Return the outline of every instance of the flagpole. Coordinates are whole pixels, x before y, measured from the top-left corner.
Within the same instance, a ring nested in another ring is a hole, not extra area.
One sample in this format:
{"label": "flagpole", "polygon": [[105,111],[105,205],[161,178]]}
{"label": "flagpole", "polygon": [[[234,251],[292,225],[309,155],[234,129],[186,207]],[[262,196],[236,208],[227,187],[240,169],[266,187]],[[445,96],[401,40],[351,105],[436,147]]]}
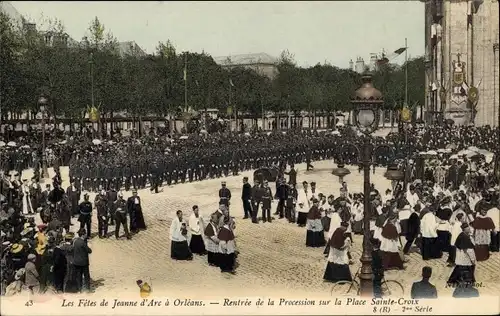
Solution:
{"label": "flagpole", "polygon": [[407,38],[405,38],[405,105],[408,106],[408,53]]}
{"label": "flagpole", "polygon": [[[232,112],[233,110],[233,116],[234,114],[234,109],[232,107],[232,81],[230,77],[229,86],[229,107],[231,107]],[[231,116],[229,117],[230,121],[230,130],[232,130],[231,117]]]}
{"label": "flagpole", "polygon": [[185,55],[184,73],[184,79],[185,85],[184,94],[185,112],[189,111],[188,110],[188,106],[187,97],[188,93],[187,86],[187,52]]}

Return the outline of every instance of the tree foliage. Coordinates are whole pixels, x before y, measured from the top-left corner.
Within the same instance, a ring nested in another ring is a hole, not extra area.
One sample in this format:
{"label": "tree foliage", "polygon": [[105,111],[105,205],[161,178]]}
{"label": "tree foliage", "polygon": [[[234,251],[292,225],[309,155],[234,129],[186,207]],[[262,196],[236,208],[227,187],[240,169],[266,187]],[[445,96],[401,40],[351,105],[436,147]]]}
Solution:
{"label": "tree foliage", "polygon": [[[296,113],[303,111],[331,113],[350,109],[350,97],[360,84],[360,75],[348,69],[343,69],[327,64],[318,64],[309,68],[297,67],[293,54],[286,50],[281,53],[276,65],[278,75],[271,79],[251,69],[243,67],[222,67],[207,53],[177,52],[174,44],[169,40],[159,42],[153,55],[143,54],[134,45],[124,51],[122,45],[97,17],[90,21],[85,37],[78,43],[71,43],[63,25],[58,20],[49,20],[43,32],[25,28],[17,29],[5,14],[0,14],[0,94],[3,112],[37,112],[37,100],[42,93],[50,99],[49,114],[79,119],[92,103],[101,110],[101,114],[108,115],[124,110],[135,116],[148,115],[164,115],[184,109],[186,101],[190,108],[197,109],[217,108],[225,113],[229,103],[240,112],[245,112],[258,117],[269,111],[292,111]],[[395,109],[402,106],[405,94],[405,66],[389,64],[381,67],[374,75],[375,86],[384,93],[386,109]],[[424,103],[424,59],[420,57],[408,61],[408,98],[410,106]],[[188,76],[184,82],[184,70]]]}

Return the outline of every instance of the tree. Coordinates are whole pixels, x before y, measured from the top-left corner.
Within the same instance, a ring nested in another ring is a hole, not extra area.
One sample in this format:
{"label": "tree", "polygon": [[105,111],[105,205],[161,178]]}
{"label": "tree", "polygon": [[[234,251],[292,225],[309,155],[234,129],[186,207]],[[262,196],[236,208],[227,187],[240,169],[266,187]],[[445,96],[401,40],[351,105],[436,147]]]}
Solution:
{"label": "tree", "polygon": [[[18,90],[22,90],[24,81],[21,70],[18,64],[22,46],[21,45],[20,30],[17,30],[8,16],[2,12],[0,12],[0,95],[0,102],[3,113],[19,109],[17,100],[19,96]],[[0,122],[3,119],[0,115]]]}

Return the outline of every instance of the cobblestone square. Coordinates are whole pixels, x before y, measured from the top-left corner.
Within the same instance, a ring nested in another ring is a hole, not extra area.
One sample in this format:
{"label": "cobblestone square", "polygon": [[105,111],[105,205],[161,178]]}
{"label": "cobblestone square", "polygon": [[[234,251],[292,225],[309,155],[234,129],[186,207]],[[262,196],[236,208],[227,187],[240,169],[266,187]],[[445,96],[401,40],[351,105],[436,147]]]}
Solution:
{"label": "cobblestone square", "polygon": [[[326,264],[322,249],[305,247],[306,230],[281,219],[277,219],[271,223],[252,224],[250,220],[244,220],[241,199],[241,180],[244,175],[252,179],[252,172],[246,172],[238,176],[225,178],[232,193],[231,215],[236,218],[236,240],[239,253],[237,275],[227,275],[208,265],[205,257],[196,257],[190,262],[176,262],[170,258],[169,226],[176,210],[183,210],[185,218],[189,216],[193,205],[199,205],[201,215],[205,218],[218,207],[218,191],[222,178],[164,187],[162,192],[153,195],[148,189],[139,191],[143,205],[143,210],[148,229],[134,236],[132,240],[110,238],[106,239],[93,238],[89,243],[93,251],[91,255],[91,276],[97,286],[96,294],[105,296],[108,291],[137,293],[136,279],[151,281],[156,294],[163,293],[189,294],[195,291],[207,296],[228,295],[232,297],[271,295],[281,293],[292,295],[329,295],[333,285],[323,282],[323,275]],[[386,272],[386,280],[396,280],[405,286],[405,296],[409,295],[412,282],[420,279],[421,269],[425,264],[433,268],[431,282],[437,286],[439,295],[451,295],[452,289],[445,288],[445,283],[452,269],[446,266],[446,253],[442,259],[423,262],[418,252],[410,253],[406,270]],[[305,165],[298,165],[298,181],[317,181],[318,193],[338,195],[340,186],[338,179],[330,173],[334,166],[331,161],[314,162],[315,170],[305,172]],[[498,293],[500,289],[499,275],[500,255],[494,252],[489,260],[478,263],[476,277],[481,286],[478,291],[483,295]],[[351,174],[345,178],[351,192],[362,192],[362,176],[355,167],[350,167]],[[355,235],[352,253],[354,261],[351,271],[353,277],[360,265],[362,237]],[[384,168],[377,168],[371,178],[379,192],[390,187],[390,182],[383,177]],[[335,295],[342,295],[347,288],[339,287]],[[94,213],[93,231],[97,231],[97,221]],[[74,218],[72,229],[76,230],[79,224]],[[63,171],[63,179],[67,174],[67,168]],[[270,185],[274,193],[274,182]],[[126,199],[131,192],[125,192]],[[115,227],[110,227],[111,234]],[[277,207],[274,201],[273,210]]]}

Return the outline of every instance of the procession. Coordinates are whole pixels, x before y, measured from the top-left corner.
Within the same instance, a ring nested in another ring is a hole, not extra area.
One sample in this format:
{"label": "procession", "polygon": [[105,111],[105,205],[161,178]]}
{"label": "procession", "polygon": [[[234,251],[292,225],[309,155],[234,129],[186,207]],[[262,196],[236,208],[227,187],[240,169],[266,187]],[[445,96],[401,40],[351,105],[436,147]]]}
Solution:
{"label": "procession", "polygon": [[[304,163],[311,170],[305,172],[314,179],[314,164],[326,162],[330,171],[340,161],[350,164],[357,170],[356,157],[339,152],[347,142],[360,142],[360,136],[350,135],[348,128],[339,128],[335,133],[327,132],[307,134],[296,132],[233,136],[248,139],[246,157],[233,156],[234,161],[219,152],[200,161],[184,160],[184,165],[164,162],[170,168],[158,167],[162,162],[183,154],[171,154],[177,148],[174,141],[171,146],[161,148],[158,141],[149,146],[157,146],[157,160],[132,168],[117,161],[114,166],[105,154],[119,142],[91,144],[81,151],[75,150],[64,180],[61,175],[61,165],[55,163],[52,183],[46,181],[42,188],[41,179],[33,176],[30,182],[12,170],[3,172],[2,246],[3,264],[2,288],[5,295],[14,295],[24,288],[19,281],[22,271],[33,270],[39,278],[30,279],[24,284],[31,291],[56,291],[63,292],[91,291],[91,272],[83,273],[75,257],[83,256],[87,267],[91,254],[85,247],[77,249],[78,240],[114,238],[130,244],[156,223],[146,223],[148,210],[143,208],[142,195],[154,196],[169,195],[169,190],[176,184],[205,181],[219,181],[219,188],[212,191],[216,207],[200,210],[200,200],[190,198],[191,208],[167,211],[175,214],[168,230],[162,234],[171,241],[169,257],[176,261],[192,261],[194,257],[202,257],[205,264],[237,276],[241,260],[238,233],[239,222],[273,225],[277,222],[294,225],[302,231],[302,243],[294,246],[318,248],[317,252],[325,261],[323,280],[328,282],[351,281],[355,274],[352,266],[356,258],[352,256],[353,236],[363,235],[363,193],[350,188],[348,175],[336,190],[330,189],[336,181],[304,181],[295,166]],[[498,183],[494,173],[494,162],[486,150],[473,152],[471,144],[488,148],[488,144],[475,141],[490,138],[477,137],[461,143],[452,150],[445,148],[452,143],[441,142],[442,148],[423,147],[414,147],[415,155],[425,157],[424,167],[412,166],[406,191],[401,183],[387,183],[383,186],[372,186],[370,201],[373,212],[370,219],[371,240],[380,250],[380,277],[392,269],[404,271],[409,255],[417,248],[423,262],[435,260],[452,269],[447,283],[479,282],[474,275],[476,262],[487,261],[498,252]],[[101,168],[85,169],[85,155],[109,162]],[[206,135],[196,141],[205,143],[208,149],[196,149],[209,151],[212,143],[221,149],[216,136]],[[260,148],[258,143],[251,147],[258,138],[268,138],[267,142],[280,143],[283,147]],[[238,178],[242,184],[236,189],[227,187],[225,178]],[[390,157],[382,157],[376,168],[383,169]],[[464,132],[470,134],[483,132],[469,126]],[[377,141],[390,143],[395,136],[390,135]],[[184,145],[185,157],[196,157]],[[222,152],[238,152],[232,146]],[[288,141],[297,146],[291,151]],[[252,176],[240,177],[250,171]],[[421,132],[433,134],[424,128]]]}
{"label": "procession", "polygon": [[276,58],[264,53],[220,57],[192,45],[180,52],[170,40],[149,43],[147,51],[133,41],[121,43],[95,15],[81,41],[73,41],[61,25],[46,32],[30,28],[23,16],[23,31],[17,30],[11,2],[2,2],[0,13],[6,72],[1,72],[0,151],[0,294],[3,300],[25,299],[29,305],[54,298],[95,297],[116,293],[115,302],[138,294],[145,300],[152,293],[159,297],[201,294],[216,297],[287,297],[292,293],[307,302],[312,296],[413,299],[464,298],[495,296],[500,289],[500,111],[490,81],[496,75],[465,73],[467,63],[473,64],[473,56],[447,51],[450,66],[445,69],[435,51],[443,33],[436,23],[426,33],[426,47],[415,51],[404,35],[404,45],[393,52],[370,53],[370,64],[359,56],[346,67],[316,61],[317,56],[306,62],[286,49]]}

